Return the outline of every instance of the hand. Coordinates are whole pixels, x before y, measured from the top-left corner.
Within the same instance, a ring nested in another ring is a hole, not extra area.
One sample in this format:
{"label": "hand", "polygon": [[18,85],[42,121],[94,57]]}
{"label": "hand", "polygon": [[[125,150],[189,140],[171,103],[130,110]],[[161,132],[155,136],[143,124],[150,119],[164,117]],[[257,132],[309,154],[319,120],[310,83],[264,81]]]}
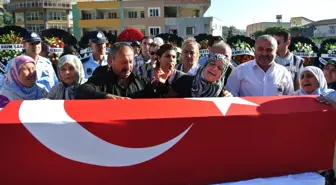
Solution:
{"label": "hand", "polygon": [[223,90],[223,97],[233,97],[233,96],[229,91],[225,90]]}
{"label": "hand", "polygon": [[110,94],[108,94],[104,97],[107,99],[131,99],[127,97],[123,97]]}
{"label": "hand", "polygon": [[322,95],[321,95],[315,99],[317,100],[317,101],[321,103],[330,104],[330,102]]}

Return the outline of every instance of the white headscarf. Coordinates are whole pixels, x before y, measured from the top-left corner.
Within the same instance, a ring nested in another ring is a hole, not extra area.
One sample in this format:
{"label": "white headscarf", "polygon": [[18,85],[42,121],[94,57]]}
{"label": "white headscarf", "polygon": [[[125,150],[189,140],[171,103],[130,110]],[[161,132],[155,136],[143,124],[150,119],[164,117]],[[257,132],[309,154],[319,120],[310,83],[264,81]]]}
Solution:
{"label": "white headscarf", "polygon": [[66,99],[74,99],[75,95],[75,90],[76,92],[77,87],[86,82],[85,75],[82,63],[80,59],[77,56],[69,54],[67,55],[65,55],[60,58],[57,64],[57,71],[59,79],[61,79],[60,72],[60,68],[66,64],[67,63],[73,66],[75,69],[77,73],[75,84],[70,86],[61,82],[61,92],[63,92],[65,93],[57,96],[62,96],[61,99],[64,97]]}
{"label": "white headscarf", "polygon": [[330,91],[328,88],[327,83],[322,70],[320,68],[313,66],[307,66],[300,71],[300,75],[298,76],[302,77],[300,76],[305,72],[309,71],[310,72],[314,75],[318,82],[318,86],[316,90],[313,93],[309,94],[305,92],[302,88],[302,86],[298,92],[298,95],[317,95],[324,94],[330,92]]}

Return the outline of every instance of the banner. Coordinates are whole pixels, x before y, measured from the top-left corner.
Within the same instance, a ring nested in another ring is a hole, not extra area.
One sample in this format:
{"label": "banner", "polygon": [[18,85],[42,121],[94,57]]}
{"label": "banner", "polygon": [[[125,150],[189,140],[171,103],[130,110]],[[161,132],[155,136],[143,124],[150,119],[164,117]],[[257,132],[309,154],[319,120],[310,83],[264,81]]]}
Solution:
{"label": "banner", "polygon": [[[181,99],[145,99],[123,100],[90,100],[62,101],[54,100],[32,101],[12,101],[0,111],[0,171],[1,175],[0,184],[29,184],[68,185],[78,184],[85,185],[98,185],[168,184],[177,185],[188,184],[197,185],[221,183],[294,174],[332,169],[336,136],[336,128],[335,119],[336,111],[334,107],[316,102],[316,96],[279,96],[277,97],[215,98]],[[144,109],[143,105],[151,105],[151,109]]]}
{"label": "banner", "polygon": [[64,50],[63,48],[49,48],[49,52],[52,53],[58,53],[62,54]]}
{"label": "banner", "polygon": [[23,44],[0,44],[0,50],[19,50],[17,49],[22,50],[24,48]]}
{"label": "banner", "polygon": [[199,49],[200,55],[200,57],[208,56],[209,54],[209,49],[201,49],[200,51]]}
{"label": "banner", "polygon": [[336,54],[322,54],[321,57],[324,58],[335,58],[336,60]]}
{"label": "banner", "polygon": [[249,55],[254,56],[254,52],[253,51],[245,50],[235,50],[237,51],[232,51],[232,56],[243,55]]}
{"label": "banner", "polygon": [[306,53],[294,52],[293,54],[300,57],[309,57],[307,58],[317,57],[317,54],[315,53]]}

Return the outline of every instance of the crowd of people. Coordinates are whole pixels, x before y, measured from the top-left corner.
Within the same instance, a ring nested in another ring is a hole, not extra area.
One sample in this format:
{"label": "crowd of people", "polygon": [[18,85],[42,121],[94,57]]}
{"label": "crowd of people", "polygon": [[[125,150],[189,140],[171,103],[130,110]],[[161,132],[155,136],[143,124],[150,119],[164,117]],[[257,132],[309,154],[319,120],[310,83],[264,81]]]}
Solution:
{"label": "crowd of people", "polygon": [[113,44],[110,48],[106,47],[107,40],[103,32],[97,31],[90,36],[89,44],[92,49],[92,54],[81,60],[73,50],[65,51],[59,59],[55,71],[48,59],[41,56],[42,49],[41,38],[38,34],[34,33],[27,34],[24,38],[25,44],[25,53],[9,61],[6,68],[5,81],[0,94],[11,100],[68,99],[119,99],[142,98],[211,97],[275,96],[284,95],[320,95],[317,99],[322,102],[336,104],[336,60],[332,59],[321,69],[314,66],[302,67],[303,59],[292,54],[288,48],[291,42],[290,33],[283,31],[279,32],[274,35],[264,35],[256,39],[254,50],[254,60],[235,66],[232,61],[232,48],[219,37],[214,37],[209,46],[209,56],[200,57],[200,44],[192,38],[185,39],[181,47],[181,51],[177,51],[176,47],[168,43],[164,43],[162,39],[145,36],[140,41],[130,44],[121,42]]}

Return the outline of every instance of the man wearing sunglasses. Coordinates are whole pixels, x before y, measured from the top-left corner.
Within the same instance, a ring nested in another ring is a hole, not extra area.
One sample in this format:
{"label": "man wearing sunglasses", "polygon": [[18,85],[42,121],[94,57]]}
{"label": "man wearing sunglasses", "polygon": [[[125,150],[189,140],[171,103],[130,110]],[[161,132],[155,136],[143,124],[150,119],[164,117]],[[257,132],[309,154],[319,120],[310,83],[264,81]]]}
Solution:
{"label": "man wearing sunglasses", "polygon": [[144,77],[148,77],[149,75],[146,73],[150,73],[150,70],[155,68],[156,63],[157,61],[157,57],[156,53],[160,46],[157,42],[152,42],[149,47],[149,50],[150,60],[149,60],[144,64],[138,68],[138,74],[144,76]]}
{"label": "man wearing sunglasses", "polygon": [[300,71],[303,67],[304,59],[300,57],[294,55],[290,52],[288,48],[291,43],[291,34],[285,31],[280,31],[276,33],[275,32],[274,36],[277,41],[278,46],[276,60],[275,58],[275,62],[287,68],[287,70],[291,73],[295,90],[297,90],[300,88],[299,81],[299,73]]}
{"label": "man wearing sunglasses", "polygon": [[[50,90],[54,85],[58,83],[57,75],[56,74],[49,59],[48,59],[44,57],[40,56],[42,49],[42,41],[41,37],[37,34],[33,32],[24,36],[24,45],[25,51],[24,55],[26,55],[34,59],[36,64],[37,82],[38,83],[46,87],[47,90]],[[6,67],[6,71],[7,73],[11,65],[11,63],[13,59],[9,61]]]}

